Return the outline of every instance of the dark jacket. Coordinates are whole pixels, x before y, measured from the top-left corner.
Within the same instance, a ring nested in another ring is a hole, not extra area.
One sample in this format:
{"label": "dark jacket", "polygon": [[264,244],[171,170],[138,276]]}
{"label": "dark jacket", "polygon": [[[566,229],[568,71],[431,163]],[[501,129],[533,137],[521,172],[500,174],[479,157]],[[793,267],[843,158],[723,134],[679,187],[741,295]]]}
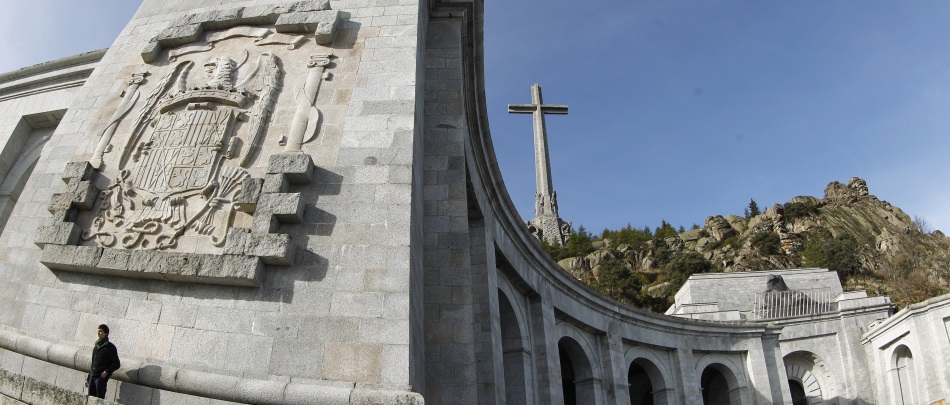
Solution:
{"label": "dark jacket", "polygon": [[98,348],[94,348],[92,356],[92,364],[91,375],[96,376],[100,376],[102,371],[106,371],[109,378],[116,370],[120,368],[120,361],[118,356],[116,347],[110,342],[107,342]]}

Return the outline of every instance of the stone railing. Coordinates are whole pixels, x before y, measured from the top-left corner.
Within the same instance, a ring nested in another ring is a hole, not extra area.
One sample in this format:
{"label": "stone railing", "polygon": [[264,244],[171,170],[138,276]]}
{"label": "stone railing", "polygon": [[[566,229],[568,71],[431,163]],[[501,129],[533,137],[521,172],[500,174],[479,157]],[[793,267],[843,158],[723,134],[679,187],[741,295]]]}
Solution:
{"label": "stone railing", "polygon": [[811,289],[807,290],[777,291],[760,293],[755,293],[752,298],[752,310],[750,314],[750,319],[768,319],[815,315],[836,311],[837,307],[835,300],[839,293],[832,289]]}

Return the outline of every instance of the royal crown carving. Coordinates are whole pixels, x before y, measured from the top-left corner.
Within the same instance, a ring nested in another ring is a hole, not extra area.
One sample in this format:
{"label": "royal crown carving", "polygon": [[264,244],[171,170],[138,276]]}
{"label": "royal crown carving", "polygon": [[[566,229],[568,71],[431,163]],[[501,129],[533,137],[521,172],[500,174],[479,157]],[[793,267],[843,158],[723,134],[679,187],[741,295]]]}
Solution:
{"label": "royal crown carving", "polygon": [[[293,251],[290,235],[279,233],[279,223],[300,221],[303,209],[299,193],[289,193],[291,185],[309,182],[315,167],[301,147],[318,136],[322,118],[316,99],[334,57],[326,45],[332,41],[340,17],[325,0],[301,2],[273,8],[241,8],[208,14],[185,16],[160,33],[142,54],[146,64],[130,77],[110,118],[94,130],[98,140],[89,162],[72,162],[64,175],[68,191],[54,196],[49,209],[54,215],[54,223],[39,230],[35,243],[45,249],[43,262],[53,269],[105,273],[128,276],[255,286],[261,264],[290,265]],[[183,257],[194,269],[149,271],[139,264],[146,262],[142,252],[167,253]],[[289,122],[271,131],[274,113],[286,109]],[[288,90],[284,73],[288,68],[300,73]],[[217,255],[233,261],[222,264]]]}

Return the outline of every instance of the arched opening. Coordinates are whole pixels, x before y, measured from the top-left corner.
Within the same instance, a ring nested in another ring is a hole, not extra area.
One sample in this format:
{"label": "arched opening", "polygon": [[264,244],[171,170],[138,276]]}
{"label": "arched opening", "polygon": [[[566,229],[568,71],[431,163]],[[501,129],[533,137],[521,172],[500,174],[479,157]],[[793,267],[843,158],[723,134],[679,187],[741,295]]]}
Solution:
{"label": "arched opening", "polygon": [[790,379],[788,381],[790,389],[792,400],[792,405],[807,405],[807,398],[805,393],[805,389],[801,382],[796,380]]}
{"label": "arched opening", "polygon": [[596,403],[596,383],[589,358],[580,344],[571,337],[564,337],[559,340],[558,344],[562,383],[562,391],[565,405],[592,404]]}
{"label": "arched opening", "polygon": [[654,389],[652,380],[644,367],[639,364],[636,360],[630,366],[628,373],[628,382],[631,405],[654,405],[653,394]]}
{"label": "arched opening", "polygon": [[721,370],[713,365],[709,365],[703,372],[701,376],[701,384],[703,403],[705,405],[731,405],[730,396],[730,388],[726,377]]}
{"label": "arched opening", "polygon": [[644,347],[634,346],[627,350],[624,358],[628,367],[627,379],[629,396],[631,404],[641,404],[670,405],[678,402],[675,398],[676,392],[671,385],[672,378],[669,369],[665,367],[664,357],[670,353],[657,352]]}
{"label": "arched opening", "polygon": [[813,353],[805,351],[797,351],[786,355],[783,359],[791,393],[794,404],[820,404],[826,401],[830,401],[837,397],[837,391],[834,374],[820,357]]}
{"label": "arched opening", "polygon": [[562,392],[565,405],[577,405],[577,400],[574,367],[569,356],[560,343],[559,346],[559,352],[561,373],[562,385]]}
{"label": "arched opening", "polygon": [[528,366],[530,362],[530,352],[525,345],[525,341],[519,319],[511,303],[505,294],[499,289],[498,295],[502,344],[506,404],[525,404],[529,403],[526,386]]}
{"label": "arched opening", "polygon": [[914,392],[913,385],[913,354],[907,346],[901,345],[894,350],[894,367],[893,371],[896,375],[895,382],[895,386],[896,396],[900,404],[905,405],[913,404],[913,398]]}

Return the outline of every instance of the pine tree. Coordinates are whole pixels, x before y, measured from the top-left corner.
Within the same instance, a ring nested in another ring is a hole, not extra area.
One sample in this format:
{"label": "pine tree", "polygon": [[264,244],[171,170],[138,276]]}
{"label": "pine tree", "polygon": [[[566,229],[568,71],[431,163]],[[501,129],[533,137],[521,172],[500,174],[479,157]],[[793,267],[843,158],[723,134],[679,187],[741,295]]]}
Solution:
{"label": "pine tree", "polygon": [[757,203],[756,204],[755,200],[750,198],[750,202],[747,209],[745,211],[745,215],[747,219],[754,217],[760,214],[761,214],[760,210]]}
{"label": "pine tree", "polygon": [[659,240],[678,235],[676,229],[670,224],[663,219],[660,226],[655,229],[654,235],[654,239]]}

